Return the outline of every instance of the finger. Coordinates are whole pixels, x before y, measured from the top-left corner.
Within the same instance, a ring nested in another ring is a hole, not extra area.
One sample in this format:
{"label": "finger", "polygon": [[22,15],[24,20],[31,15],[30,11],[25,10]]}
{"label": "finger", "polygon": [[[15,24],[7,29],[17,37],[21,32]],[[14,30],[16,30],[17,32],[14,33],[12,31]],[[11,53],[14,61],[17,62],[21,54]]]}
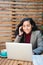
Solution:
{"label": "finger", "polygon": [[21,26],[18,28],[21,29],[23,27]]}

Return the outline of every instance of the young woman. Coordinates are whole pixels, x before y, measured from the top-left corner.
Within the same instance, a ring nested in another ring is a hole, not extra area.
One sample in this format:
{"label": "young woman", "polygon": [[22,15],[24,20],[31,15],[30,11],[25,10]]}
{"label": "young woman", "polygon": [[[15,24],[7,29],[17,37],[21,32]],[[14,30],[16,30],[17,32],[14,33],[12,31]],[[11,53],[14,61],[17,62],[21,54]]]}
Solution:
{"label": "young woman", "polygon": [[15,30],[15,35],[16,37],[15,42],[16,42],[20,43],[18,42],[22,43],[26,43],[30,44],[31,42],[33,51],[34,54],[41,54],[43,51],[43,45],[41,33],[38,29],[35,23],[32,19],[33,18],[24,18],[17,27],[16,32]]}

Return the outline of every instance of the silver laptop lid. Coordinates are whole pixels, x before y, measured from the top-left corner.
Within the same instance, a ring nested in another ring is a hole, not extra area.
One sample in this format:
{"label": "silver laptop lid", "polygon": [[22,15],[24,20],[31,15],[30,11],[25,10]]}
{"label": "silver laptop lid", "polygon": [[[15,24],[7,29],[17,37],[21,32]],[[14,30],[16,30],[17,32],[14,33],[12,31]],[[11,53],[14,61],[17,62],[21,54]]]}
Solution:
{"label": "silver laptop lid", "polygon": [[29,42],[29,44],[25,43],[16,43],[6,42],[7,53],[8,55],[8,59],[12,59],[21,60],[28,61],[32,61],[32,46]]}

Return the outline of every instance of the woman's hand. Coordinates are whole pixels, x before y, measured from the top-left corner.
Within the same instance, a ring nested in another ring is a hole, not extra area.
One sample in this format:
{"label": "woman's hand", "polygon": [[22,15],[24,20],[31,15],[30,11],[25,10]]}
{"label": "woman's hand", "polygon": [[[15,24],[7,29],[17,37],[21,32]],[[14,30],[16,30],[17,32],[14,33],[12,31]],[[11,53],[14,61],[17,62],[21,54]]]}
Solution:
{"label": "woman's hand", "polygon": [[19,36],[21,36],[23,34],[22,27],[21,25],[19,28]]}

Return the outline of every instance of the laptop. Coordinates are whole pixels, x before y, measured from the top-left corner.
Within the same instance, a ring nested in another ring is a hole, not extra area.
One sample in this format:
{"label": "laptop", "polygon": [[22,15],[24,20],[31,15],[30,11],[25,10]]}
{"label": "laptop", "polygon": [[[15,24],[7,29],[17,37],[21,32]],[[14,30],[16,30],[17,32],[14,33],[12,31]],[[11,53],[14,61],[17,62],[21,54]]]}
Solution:
{"label": "laptop", "polygon": [[10,42],[6,42],[7,55],[8,59],[12,59],[19,60],[28,61],[32,61],[32,44],[28,43],[30,44],[24,43],[18,43]]}

